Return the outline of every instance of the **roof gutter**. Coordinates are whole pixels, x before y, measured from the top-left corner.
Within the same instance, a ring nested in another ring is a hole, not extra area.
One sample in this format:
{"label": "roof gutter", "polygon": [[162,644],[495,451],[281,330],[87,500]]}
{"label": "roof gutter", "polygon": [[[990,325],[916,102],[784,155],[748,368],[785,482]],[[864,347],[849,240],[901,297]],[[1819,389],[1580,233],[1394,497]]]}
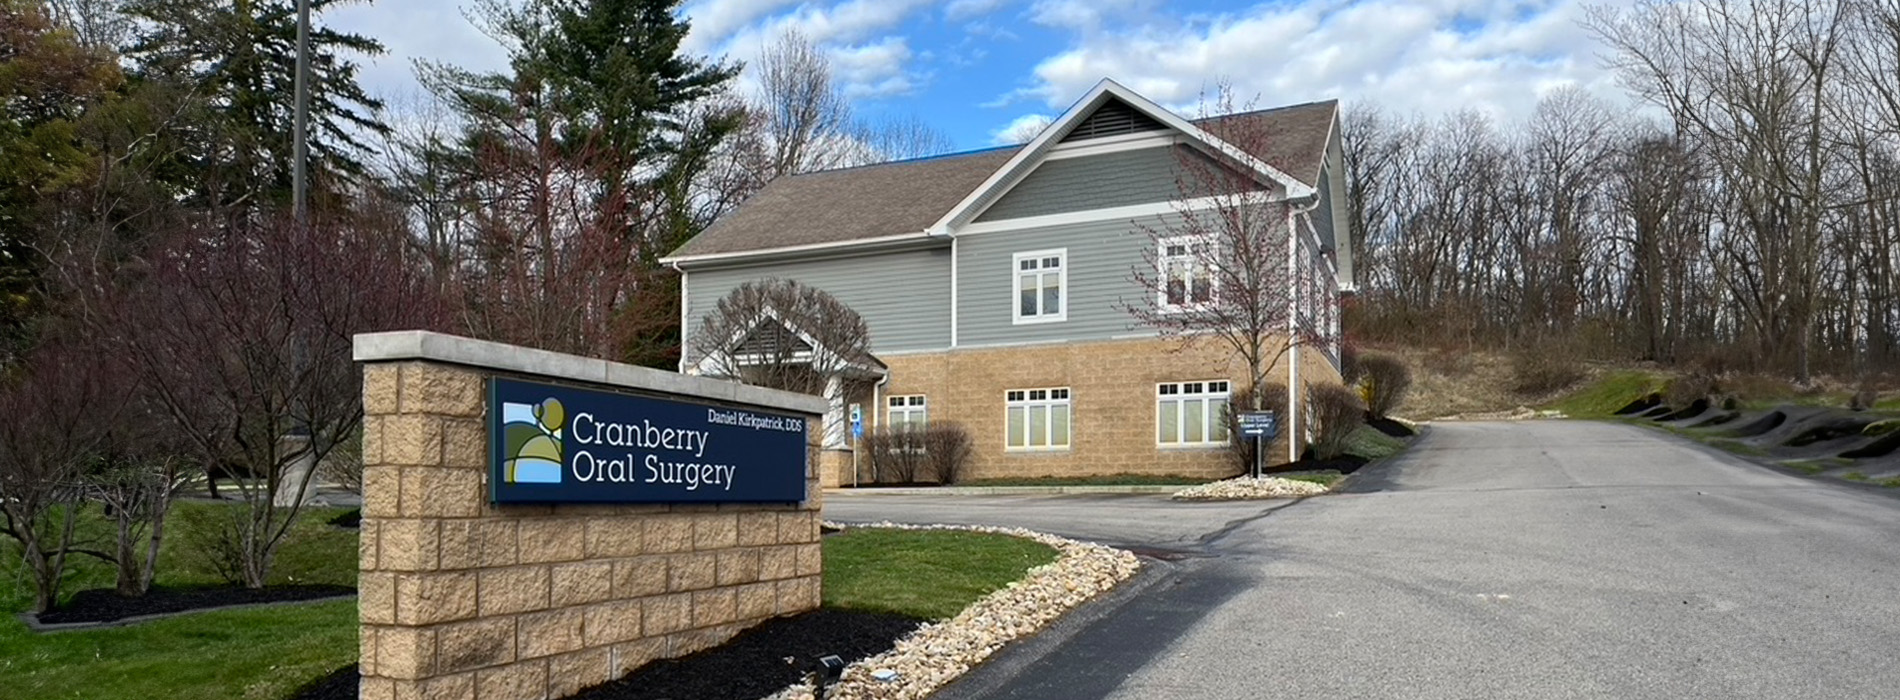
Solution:
{"label": "roof gutter", "polygon": [[937,240],[928,230],[907,233],[840,241],[729,252],[692,255],[677,255],[660,258],[658,262],[680,271],[687,265],[715,264],[726,262],[764,261],[779,258],[803,256],[812,253],[823,253],[835,251],[872,252],[889,248],[897,248]]}

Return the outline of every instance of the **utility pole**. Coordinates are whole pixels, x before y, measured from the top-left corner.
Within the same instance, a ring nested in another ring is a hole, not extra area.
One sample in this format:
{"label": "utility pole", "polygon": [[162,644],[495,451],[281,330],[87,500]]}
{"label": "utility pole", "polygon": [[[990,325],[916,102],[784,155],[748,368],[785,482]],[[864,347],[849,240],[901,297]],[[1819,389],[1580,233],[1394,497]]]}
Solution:
{"label": "utility pole", "polygon": [[308,150],[309,71],[309,35],[310,29],[309,0],[298,0],[297,51],[295,64],[293,132],[293,216],[300,227],[308,224],[308,176],[307,172]]}

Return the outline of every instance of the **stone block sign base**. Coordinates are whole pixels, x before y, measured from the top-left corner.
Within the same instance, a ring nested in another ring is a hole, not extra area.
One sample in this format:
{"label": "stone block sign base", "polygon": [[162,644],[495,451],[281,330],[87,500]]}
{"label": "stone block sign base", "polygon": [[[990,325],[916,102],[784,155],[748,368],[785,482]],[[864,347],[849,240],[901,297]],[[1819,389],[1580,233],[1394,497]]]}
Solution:
{"label": "stone block sign base", "polygon": [[[356,336],[354,352],[364,371],[364,500],[360,551],[361,699],[433,698],[527,700],[558,698],[626,674],[651,660],[681,656],[724,642],[740,630],[771,617],[815,609],[820,603],[819,493],[816,469],[824,399],[615,363],[432,333],[409,331]],[[637,505],[489,505],[487,498],[486,379],[505,377],[804,415],[807,419],[806,500],[801,504]]]}

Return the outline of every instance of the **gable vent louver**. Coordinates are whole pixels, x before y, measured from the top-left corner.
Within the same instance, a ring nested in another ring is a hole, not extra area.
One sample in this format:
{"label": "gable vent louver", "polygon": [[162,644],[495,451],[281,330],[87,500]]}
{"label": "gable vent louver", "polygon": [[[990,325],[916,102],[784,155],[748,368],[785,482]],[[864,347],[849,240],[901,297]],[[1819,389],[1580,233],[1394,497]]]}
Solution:
{"label": "gable vent louver", "polygon": [[1166,129],[1164,125],[1118,100],[1112,100],[1104,104],[1082,121],[1064,138],[1063,143],[1118,135]]}

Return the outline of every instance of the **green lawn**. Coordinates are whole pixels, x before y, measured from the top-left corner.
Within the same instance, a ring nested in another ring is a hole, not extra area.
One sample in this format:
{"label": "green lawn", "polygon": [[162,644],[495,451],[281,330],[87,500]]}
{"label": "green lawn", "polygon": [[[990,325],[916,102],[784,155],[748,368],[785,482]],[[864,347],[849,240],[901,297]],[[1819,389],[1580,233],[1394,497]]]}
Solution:
{"label": "green lawn", "polygon": [[827,607],[896,613],[933,620],[951,618],[978,598],[1021,578],[1027,569],[1054,561],[1058,552],[1043,544],[1011,536],[957,531],[878,529],[854,529],[825,538],[823,600]]}
{"label": "green lawn", "polygon": [[[357,660],[357,608],[354,600],[325,603],[204,612],[116,628],[35,635],[10,614],[0,618],[0,696],[10,700],[168,700],[172,698],[279,700],[301,685]],[[824,538],[826,606],[893,612],[929,619],[949,618],[980,596],[1020,578],[1027,569],[1054,560],[1053,548],[1014,537],[953,531],[856,530]],[[341,509],[311,509],[304,514],[277,558],[273,582],[354,584],[357,571],[357,533],[330,527],[325,522]],[[160,586],[216,585],[221,580],[187,542],[227,505],[179,504],[173,532],[161,554]],[[0,562],[0,602],[8,613],[26,610],[32,602],[16,550],[8,548]],[[68,575],[64,593],[112,585],[112,570],[82,557]],[[90,537],[104,532],[95,510],[83,529]]]}
{"label": "green lawn", "polygon": [[1269,475],[1284,479],[1314,483],[1330,488],[1345,478],[1343,474],[1335,470],[1323,470],[1307,472],[1293,472]]}
{"label": "green lawn", "polygon": [[1347,436],[1345,447],[1345,453],[1372,460],[1391,456],[1403,450],[1407,444],[1404,440],[1390,436],[1374,428],[1367,426],[1360,426]]}
{"label": "green lawn", "polygon": [[1548,407],[1562,412],[1571,418],[1603,418],[1613,416],[1616,411],[1648,394],[1662,390],[1668,381],[1665,377],[1641,371],[1623,370],[1606,373],[1578,391],[1553,402]]}
{"label": "green lawn", "polygon": [[[303,683],[356,660],[356,602],[338,601],[329,603],[208,612],[116,628],[35,635],[10,613],[0,620],[0,694],[10,699],[156,700],[160,698],[240,698],[248,700],[276,700]],[[354,584],[357,571],[357,536],[326,525],[341,509],[309,509],[301,516],[275,562],[273,582]],[[189,543],[229,506],[182,502],[175,507],[156,580],[160,586],[216,585],[223,581]],[[30,609],[32,596],[16,547],[7,546],[0,561],[0,603],[8,613]],[[112,586],[113,570],[87,556],[74,559],[62,589],[62,598],[82,589]],[[107,527],[93,508],[82,530],[87,537],[103,536]]]}

